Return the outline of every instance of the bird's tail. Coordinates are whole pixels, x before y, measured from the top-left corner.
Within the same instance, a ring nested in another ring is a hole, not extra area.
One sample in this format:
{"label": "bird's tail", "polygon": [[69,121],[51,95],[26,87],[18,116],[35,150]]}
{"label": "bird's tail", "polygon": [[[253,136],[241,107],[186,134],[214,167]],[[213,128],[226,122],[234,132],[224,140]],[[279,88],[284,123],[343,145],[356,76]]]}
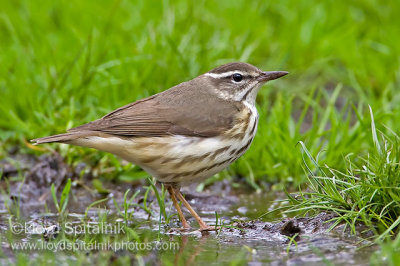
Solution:
{"label": "bird's tail", "polygon": [[34,145],[46,143],[51,143],[55,142],[64,143],[69,143],[74,140],[92,135],[89,131],[87,132],[73,132],[60,134],[44,137],[31,140],[31,141]]}

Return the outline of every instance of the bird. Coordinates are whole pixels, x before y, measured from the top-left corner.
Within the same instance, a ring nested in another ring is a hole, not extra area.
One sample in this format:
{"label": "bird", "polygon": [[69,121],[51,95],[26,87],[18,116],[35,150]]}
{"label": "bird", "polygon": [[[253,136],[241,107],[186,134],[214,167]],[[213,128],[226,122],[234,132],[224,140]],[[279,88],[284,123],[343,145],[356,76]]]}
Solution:
{"label": "bird", "polygon": [[287,71],[263,71],[253,65],[242,62],[232,62],[217,67],[188,81],[181,83],[162,92],[126,105],[111,112],[99,119],[68,130],[66,133],[39,138],[31,140],[34,144],[54,143],[62,143],[91,148],[111,153],[127,161],[139,166],[165,187],[168,192],[182,224],[182,230],[192,229],[179,206],[179,199],[198,223],[200,231],[212,231],[217,227],[208,225],[196,212],[182,194],[179,188],[193,183],[197,183],[220,172],[242,156],[249,148],[256,134],[259,117],[256,107],[256,97],[259,90],[267,81],[274,80],[287,75]]}

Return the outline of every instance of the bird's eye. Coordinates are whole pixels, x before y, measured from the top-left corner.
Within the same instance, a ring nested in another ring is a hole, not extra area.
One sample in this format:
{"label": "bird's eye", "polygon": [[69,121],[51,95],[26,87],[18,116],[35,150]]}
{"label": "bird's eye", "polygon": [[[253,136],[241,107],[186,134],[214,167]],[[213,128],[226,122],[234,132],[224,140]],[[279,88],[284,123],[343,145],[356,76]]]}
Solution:
{"label": "bird's eye", "polygon": [[238,73],[234,73],[232,76],[233,81],[238,82],[242,81],[243,80],[243,76],[242,75]]}

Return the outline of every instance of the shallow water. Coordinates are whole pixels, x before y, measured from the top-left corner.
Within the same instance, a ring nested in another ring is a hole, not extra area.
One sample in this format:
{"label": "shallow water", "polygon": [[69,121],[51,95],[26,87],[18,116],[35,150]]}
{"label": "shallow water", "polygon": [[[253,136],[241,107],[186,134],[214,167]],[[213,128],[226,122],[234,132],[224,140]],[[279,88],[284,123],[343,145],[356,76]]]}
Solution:
{"label": "shallow water", "polygon": [[[80,242],[88,243],[94,240],[100,243],[128,243],[152,244],[151,248],[135,247],[135,251],[127,246],[121,246],[108,260],[117,257],[127,256],[138,263],[153,264],[193,263],[215,265],[223,263],[254,264],[267,263],[273,265],[320,265],[325,263],[363,265],[368,264],[370,255],[377,248],[373,247],[359,248],[369,243],[351,235],[341,226],[328,233],[332,214],[321,213],[315,217],[297,218],[288,218],[279,213],[256,219],[266,212],[280,206],[276,199],[283,199],[284,195],[263,192],[258,194],[230,189],[229,182],[211,187],[200,193],[194,192],[193,188],[183,190],[188,200],[208,224],[216,224],[216,212],[219,217],[218,224],[230,225],[215,232],[203,233],[193,230],[189,232],[182,232],[172,229],[180,226],[176,215],[171,218],[168,225],[159,222],[160,216],[159,207],[153,193],[149,193],[146,203],[144,199],[145,189],[127,184],[103,183],[111,193],[107,195],[101,195],[78,185],[73,186],[68,204],[68,213],[62,217],[57,214],[50,192],[50,185],[56,177],[59,184],[66,178],[74,175],[59,159],[45,158],[38,162],[34,159],[23,161],[27,165],[17,179],[18,171],[14,171],[7,162],[0,163],[4,173],[8,173],[1,181],[0,229],[2,233],[2,262],[16,260],[20,251],[34,259],[43,255],[44,250],[17,251],[10,243],[30,243],[51,244],[66,240],[73,243]],[[84,251],[78,249],[74,251],[56,251],[55,261],[78,261]],[[123,206],[124,192],[129,188],[133,191],[142,190],[125,210]],[[87,224],[109,226],[114,232],[82,232],[82,228],[88,228]],[[166,202],[166,210],[168,217],[175,213],[169,198]],[[91,250],[86,260],[93,260],[103,251]],[[29,230],[18,232],[13,228],[16,224],[28,225]],[[153,248],[157,243],[176,244],[162,249]],[[87,210],[90,203],[103,198],[107,200]],[[80,234],[71,236],[67,228],[80,229]],[[195,228],[197,223],[185,212],[190,224]],[[45,232],[31,229],[45,229]],[[118,212],[116,205],[120,208],[122,213]],[[124,220],[124,214],[130,216]]]}

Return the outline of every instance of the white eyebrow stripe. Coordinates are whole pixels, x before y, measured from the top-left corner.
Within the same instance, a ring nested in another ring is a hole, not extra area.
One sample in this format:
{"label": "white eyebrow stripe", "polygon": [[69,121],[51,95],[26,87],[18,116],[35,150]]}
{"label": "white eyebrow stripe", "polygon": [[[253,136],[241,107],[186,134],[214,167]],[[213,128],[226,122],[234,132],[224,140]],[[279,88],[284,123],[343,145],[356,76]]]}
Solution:
{"label": "white eyebrow stripe", "polygon": [[244,76],[249,74],[245,73],[241,72],[243,71],[234,70],[236,71],[232,71],[221,73],[206,73],[203,75],[208,76],[214,78],[223,78],[228,77],[234,74],[234,73],[238,73]]}

